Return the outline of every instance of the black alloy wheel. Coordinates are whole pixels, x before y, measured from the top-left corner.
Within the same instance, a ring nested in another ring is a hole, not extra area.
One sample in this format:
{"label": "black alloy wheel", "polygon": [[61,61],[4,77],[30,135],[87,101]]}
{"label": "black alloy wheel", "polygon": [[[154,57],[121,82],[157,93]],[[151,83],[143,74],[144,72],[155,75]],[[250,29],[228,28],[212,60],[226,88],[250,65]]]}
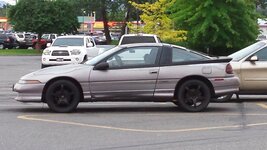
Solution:
{"label": "black alloy wheel", "polygon": [[211,98],[211,93],[209,87],[203,82],[199,80],[190,80],[183,82],[178,91],[178,96],[177,105],[183,109],[183,110],[191,112],[197,112],[202,111],[207,108]]}
{"label": "black alloy wheel", "polygon": [[54,82],[53,82],[48,88],[45,94],[46,101],[50,109],[56,112],[65,113],[74,111],[77,107],[80,101],[80,92],[75,84],[70,81],[66,80],[59,80]]}

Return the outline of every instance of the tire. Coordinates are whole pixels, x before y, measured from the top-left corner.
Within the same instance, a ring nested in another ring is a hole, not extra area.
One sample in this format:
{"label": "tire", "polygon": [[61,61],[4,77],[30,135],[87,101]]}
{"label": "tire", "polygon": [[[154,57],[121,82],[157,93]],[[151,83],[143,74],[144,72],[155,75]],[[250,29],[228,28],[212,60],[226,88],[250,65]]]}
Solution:
{"label": "tire", "polygon": [[28,46],[19,46],[19,49],[28,49]]}
{"label": "tire", "polygon": [[45,96],[46,102],[51,110],[55,112],[64,113],[72,112],[72,111],[76,110],[77,107],[80,101],[80,92],[78,88],[73,82],[66,80],[60,80],[53,82],[48,88],[45,94]]}
{"label": "tire", "polygon": [[214,102],[226,102],[230,100],[232,98],[233,94],[228,94],[226,95],[220,96],[214,99],[211,100]]}
{"label": "tire", "polygon": [[47,47],[45,43],[44,45],[41,45],[41,49],[43,50]]}
{"label": "tire", "polygon": [[182,83],[182,84],[178,90],[178,100],[176,101],[178,106],[182,108],[184,110],[190,112],[197,112],[202,111],[207,108],[211,98],[211,92],[208,86],[203,82],[199,80],[189,80]]}
{"label": "tire", "polygon": [[41,64],[41,69],[48,67],[47,65]]}
{"label": "tire", "polygon": [[36,47],[36,43],[33,43],[32,48],[34,49],[38,49]]}
{"label": "tire", "polygon": [[85,55],[82,62],[80,63],[83,64],[88,60],[88,59],[87,55]]}
{"label": "tire", "polygon": [[5,49],[4,44],[0,44],[0,49]]}

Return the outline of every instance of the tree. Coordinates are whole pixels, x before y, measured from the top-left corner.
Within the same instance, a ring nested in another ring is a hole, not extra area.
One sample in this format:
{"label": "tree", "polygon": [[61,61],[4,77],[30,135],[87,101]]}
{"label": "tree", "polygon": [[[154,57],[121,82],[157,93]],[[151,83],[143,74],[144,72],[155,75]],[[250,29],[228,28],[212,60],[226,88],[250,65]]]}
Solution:
{"label": "tree", "polygon": [[[134,2],[131,2],[132,5],[138,9],[142,11],[142,13],[140,16],[141,20],[145,23],[143,30],[145,33],[156,34],[161,37],[162,40],[170,42],[174,42],[174,43],[183,41],[187,38],[185,37],[186,33],[187,32],[179,30],[175,30],[174,23],[169,17],[167,10],[175,1],[176,0],[159,0],[154,3],[149,3],[147,2],[143,4],[138,4]],[[134,30],[134,28],[131,29]]]}
{"label": "tree", "polygon": [[20,0],[16,5],[11,7],[8,16],[12,25],[16,31],[21,31],[34,32],[38,34],[38,44],[40,41],[42,33],[69,33],[77,31],[79,24],[77,19],[77,15],[72,12],[75,12],[75,7],[69,2],[65,0],[50,1],[40,0]]}
{"label": "tree", "polygon": [[174,19],[176,27],[184,29],[188,31],[188,43],[191,48],[196,48],[200,50],[210,52],[213,54],[221,55],[225,55],[244,47],[254,42],[259,32],[258,28],[257,19],[258,15],[256,11],[255,2],[254,0],[208,0],[204,1],[194,0],[189,1],[187,0],[177,0],[171,8],[172,18]]}
{"label": "tree", "polygon": [[[109,43],[111,39],[110,37],[109,30],[108,21],[118,21],[123,23],[121,30],[121,32],[122,36],[125,32],[126,23],[129,21],[137,20],[138,16],[137,10],[133,6],[128,3],[128,0],[101,0],[97,1],[93,0],[71,0],[76,2],[74,2],[77,9],[75,10],[83,10],[87,12],[91,12],[95,11],[97,15],[96,14],[96,19],[99,20],[103,21],[104,25],[104,30],[106,37],[106,38]],[[133,1],[138,3],[151,2],[156,1],[154,0],[133,0]],[[82,14],[82,12],[79,13]]]}

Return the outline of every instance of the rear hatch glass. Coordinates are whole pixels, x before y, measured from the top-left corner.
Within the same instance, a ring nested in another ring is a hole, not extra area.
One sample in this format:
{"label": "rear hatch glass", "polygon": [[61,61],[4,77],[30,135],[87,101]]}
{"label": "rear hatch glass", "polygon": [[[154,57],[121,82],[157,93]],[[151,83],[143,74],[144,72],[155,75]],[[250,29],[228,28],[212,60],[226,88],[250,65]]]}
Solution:
{"label": "rear hatch glass", "polygon": [[130,37],[124,36],[126,37],[123,37],[121,44],[121,45],[125,44],[140,43],[156,43],[155,38],[152,36],[128,36]]}

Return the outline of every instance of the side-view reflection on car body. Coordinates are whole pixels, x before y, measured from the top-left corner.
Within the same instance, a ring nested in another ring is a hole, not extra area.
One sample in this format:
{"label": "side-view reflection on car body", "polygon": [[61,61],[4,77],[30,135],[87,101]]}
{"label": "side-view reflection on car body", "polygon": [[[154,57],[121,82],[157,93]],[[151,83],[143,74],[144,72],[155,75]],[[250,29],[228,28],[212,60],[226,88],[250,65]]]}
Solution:
{"label": "side-view reflection on car body", "polygon": [[[253,44],[245,48],[230,55],[227,57],[233,58],[231,62],[229,63],[232,65],[234,72],[240,79],[240,88],[238,94],[266,94],[267,92],[267,41],[263,40]],[[232,96],[234,94],[229,94],[224,96],[220,99],[217,100],[219,101],[225,101],[229,100]]]}
{"label": "side-view reflection on car body", "polygon": [[239,79],[234,75],[230,64],[228,63],[231,59],[227,58],[217,59],[213,59],[205,55],[180,47],[167,44],[155,43],[121,45],[114,48],[99,55],[83,64],[58,66],[42,69],[26,75],[21,78],[14,86],[13,90],[18,93],[16,100],[23,102],[46,102],[51,110],[58,112],[69,112],[75,110],[79,102],[110,101],[138,101],[173,102],[184,110],[193,112],[202,111],[208,106],[210,99],[225,94],[237,92],[239,87]]}

